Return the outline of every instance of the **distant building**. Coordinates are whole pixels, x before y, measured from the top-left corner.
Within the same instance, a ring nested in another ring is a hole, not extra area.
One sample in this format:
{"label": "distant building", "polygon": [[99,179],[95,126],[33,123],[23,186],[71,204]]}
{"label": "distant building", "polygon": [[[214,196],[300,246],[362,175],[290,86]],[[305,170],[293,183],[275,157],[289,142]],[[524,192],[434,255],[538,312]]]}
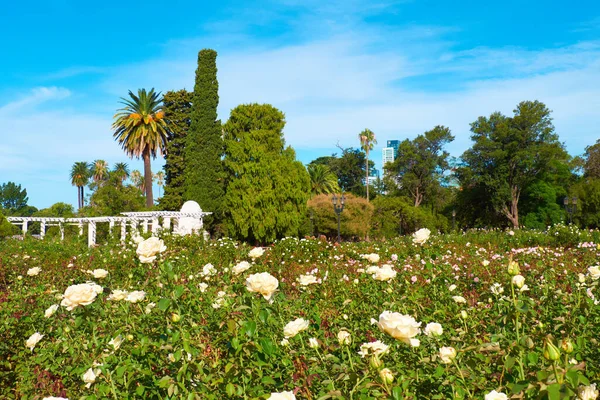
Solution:
{"label": "distant building", "polygon": [[374,185],[377,181],[379,178],[379,176],[369,176],[368,181],[369,186],[374,186]]}
{"label": "distant building", "polygon": [[392,162],[395,160],[396,152],[394,148],[392,147],[387,147],[382,149],[382,166],[385,166],[387,162]]}
{"label": "distant building", "polygon": [[394,150],[394,159],[396,158],[398,150],[400,144],[400,140],[387,140],[387,144],[386,147],[395,149]]}

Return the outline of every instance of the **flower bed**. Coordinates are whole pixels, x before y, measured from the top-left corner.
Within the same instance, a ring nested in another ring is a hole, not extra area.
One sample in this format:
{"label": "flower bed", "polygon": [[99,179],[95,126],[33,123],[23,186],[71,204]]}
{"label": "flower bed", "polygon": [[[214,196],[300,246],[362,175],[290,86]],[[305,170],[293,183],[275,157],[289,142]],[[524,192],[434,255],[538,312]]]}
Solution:
{"label": "flower bed", "polygon": [[600,357],[597,340],[600,336],[599,246],[592,241],[568,248],[535,246],[527,234],[524,239],[501,232],[475,232],[465,235],[428,237],[424,231],[415,236],[384,242],[334,244],[317,240],[283,239],[260,251],[228,240],[205,242],[198,238],[169,237],[144,243],[108,244],[89,250],[80,242],[9,241],[0,244],[0,398],[41,399],[52,396],[73,399],[178,398],[191,399],[363,399],[534,398],[596,398],[595,382],[600,381]]}

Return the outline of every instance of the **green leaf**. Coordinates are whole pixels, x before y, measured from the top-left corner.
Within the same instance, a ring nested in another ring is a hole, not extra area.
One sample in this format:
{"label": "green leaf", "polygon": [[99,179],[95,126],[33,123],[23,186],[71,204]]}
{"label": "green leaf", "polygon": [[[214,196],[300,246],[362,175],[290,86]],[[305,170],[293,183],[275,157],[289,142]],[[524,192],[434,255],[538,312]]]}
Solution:
{"label": "green leaf", "polygon": [[171,303],[171,300],[167,298],[162,298],[164,299],[159,300],[158,304],[158,308],[163,312],[167,310]]}

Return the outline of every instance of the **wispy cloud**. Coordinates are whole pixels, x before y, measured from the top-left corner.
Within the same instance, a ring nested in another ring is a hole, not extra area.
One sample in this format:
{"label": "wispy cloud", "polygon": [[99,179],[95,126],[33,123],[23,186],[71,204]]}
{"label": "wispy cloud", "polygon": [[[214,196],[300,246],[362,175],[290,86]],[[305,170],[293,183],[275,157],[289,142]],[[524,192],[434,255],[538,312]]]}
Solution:
{"label": "wispy cloud", "polygon": [[30,92],[16,100],[0,106],[0,117],[3,114],[7,115],[16,113],[25,109],[30,109],[40,104],[55,100],[62,100],[72,95],[69,89],[58,87],[38,87],[30,90]]}

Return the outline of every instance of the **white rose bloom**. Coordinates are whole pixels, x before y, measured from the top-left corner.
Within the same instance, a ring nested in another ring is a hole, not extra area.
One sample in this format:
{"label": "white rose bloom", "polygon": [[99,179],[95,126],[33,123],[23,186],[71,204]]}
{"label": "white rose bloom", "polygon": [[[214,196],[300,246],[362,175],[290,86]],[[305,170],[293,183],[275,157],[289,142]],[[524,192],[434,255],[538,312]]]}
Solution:
{"label": "white rose bloom", "polygon": [[578,275],[578,282],[581,283],[585,283],[586,280],[586,276],[584,274],[580,273]]}
{"label": "white rose bloom", "polygon": [[578,392],[578,399],[583,400],[593,400],[597,399],[599,395],[599,391],[596,389],[596,385],[595,383],[588,386],[580,386]]}
{"label": "white rose bloom", "polygon": [[140,301],[144,300],[146,294],[145,291],[133,291],[129,293],[126,295],[125,300],[131,303],[136,303]]}
{"label": "white rose bloom", "polygon": [[392,267],[391,265],[386,264],[379,268],[373,275],[373,279],[380,281],[387,281],[396,277],[397,273]]}
{"label": "white rose bloom", "polygon": [[387,368],[384,368],[379,371],[379,375],[381,379],[384,383],[389,385],[389,384],[393,383],[394,379],[394,375],[393,375],[392,371]]}
{"label": "white rose bloom", "polygon": [[98,293],[102,292],[102,287],[93,283],[82,283],[84,284],[70,285],[65,291],[63,295],[63,299],[60,304],[61,306],[65,307],[70,311],[79,306],[83,306],[91,304],[95,300]]}
{"label": "white rose bloom", "polygon": [[484,400],[508,400],[508,399],[507,395],[501,392],[497,392],[494,390],[489,393],[485,395]]}
{"label": "white rose bloom", "polygon": [[233,267],[232,271],[234,275],[238,275],[251,268],[251,264],[250,263],[246,261],[242,261]]}
{"label": "white rose bloom", "polygon": [[38,275],[41,271],[41,268],[39,267],[34,267],[29,269],[28,268],[27,275],[30,276],[34,276]]}
{"label": "white rose bloom", "polygon": [[311,284],[315,284],[318,283],[318,280],[314,275],[308,274],[304,275],[300,275],[297,279],[297,280],[301,286],[307,286]]}
{"label": "white rose bloom", "polygon": [[448,289],[451,293],[453,291],[458,287],[455,284],[453,284],[449,286]]}
{"label": "white rose bloom", "polygon": [[592,280],[596,280],[600,279],[600,266],[592,266],[588,268],[588,270],[589,274],[592,279]]}
{"label": "white rose bloom", "polygon": [[499,295],[503,293],[504,291],[504,290],[503,286],[499,283],[495,283],[490,287],[490,291],[495,295]]}
{"label": "white rose bloom", "polygon": [[365,254],[361,255],[362,258],[367,260],[372,263],[378,263],[380,259],[380,257],[379,255],[375,253],[370,253],[372,254]]}
{"label": "white rose bloom", "polygon": [[310,338],[309,341],[309,347],[315,349],[317,349],[319,346],[318,340],[315,338]]}
{"label": "white rose bloom", "polygon": [[284,346],[288,346],[289,344],[289,342],[287,338],[285,338],[281,340],[280,345]]}
{"label": "white rose bloom", "polygon": [[210,263],[207,263],[203,268],[202,275],[206,277],[215,275],[217,272],[216,268]]}
{"label": "white rose bloom", "polygon": [[200,289],[200,293],[204,293],[208,287],[208,283],[203,282],[198,285],[198,289]]}
{"label": "white rose bloom", "polygon": [[152,263],[156,259],[156,255],[166,250],[163,240],[156,237],[151,237],[139,243],[137,248],[136,253],[139,257],[140,262],[145,263]]}
{"label": "white rose bloom", "polygon": [[365,272],[368,274],[374,274],[378,272],[380,268],[377,266],[369,266],[371,267],[367,268]]}
{"label": "white rose bloom", "polygon": [[247,277],[246,282],[247,291],[260,293],[266,300],[270,301],[273,295],[277,289],[279,283],[277,279],[273,276],[266,272],[261,273],[253,274]]}
{"label": "white rose bloom", "polygon": [[429,336],[430,337],[435,336],[439,336],[443,334],[443,329],[441,325],[441,324],[433,322],[434,323],[428,323],[425,328],[424,331],[425,335]]}
{"label": "white rose bloom", "polygon": [[360,347],[360,351],[357,353],[363,358],[369,355],[377,356],[385,354],[389,352],[389,346],[385,345],[383,342],[379,341],[374,341],[376,342],[364,343]]}
{"label": "white rose bloom", "polygon": [[123,300],[127,297],[129,293],[128,292],[124,290],[119,290],[117,289],[112,291],[108,298],[108,300],[118,301]]}
{"label": "white rose bloom", "polygon": [[156,303],[152,302],[151,302],[147,304],[144,311],[146,315],[147,314],[150,314],[152,309],[156,306]]}
{"label": "white rose bloom", "polygon": [[518,288],[522,288],[524,284],[525,280],[525,278],[521,275],[514,275],[512,279],[512,284]]}
{"label": "white rose bloom", "polygon": [[50,318],[56,312],[60,305],[56,304],[49,307],[49,308],[45,310],[45,315],[44,313],[45,318]]}
{"label": "white rose bloom", "polygon": [[452,299],[457,303],[466,303],[466,299],[464,297],[460,296],[453,296]]}
{"label": "white rose bloom", "polygon": [[290,338],[295,336],[302,331],[306,330],[309,326],[309,321],[305,320],[302,318],[297,318],[297,319],[286,324],[283,330],[285,338]]}
{"label": "white rose bloom", "polygon": [[296,398],[293,392],[294,391],[285,391],[283,392],[275,393],[271,393],[270,397],[266,400],[296,400]]}
{"label": "white rose bloom", "polygon": [[93,370],[91,369],[93,368],[89,368],[84,374],[82,377],[82,380],[86,383],[86,387],[88,388],[92,387],[91,386],[95,381],[97,376]]}
{"label": "white rose bloom", "polygon": [[26,343],[26,347],[28,347],[32,352],[36,344],[45,336],[43,335],[42,335],[38,332],[36,332],[30,336],[27,340]]}
{"label": "white rose bloom", "polygon": [[104,278],[108,275],[108,271],[107,271],[103,269],[96,269],[90,272],[94,277],[94,278],[99,279]]}
{"label": "white rose bloom", "polygon": [[452,347],[441,347],[439,350],[439,356],[443,364],[450,364],[457,354],[456,350]]}
{"label": "white rose bloom", "polygon": [[340,331],[339,331],[337,336],[339,344],[342,345],[348,345],[351,343],[352,339],[351,335],[349,332],[342,330]]}
{"label": "white rose bloom", "polygon": [[264,254],[264,249],[260,247],[254,247],[248,254],[248,256],[253,260],[260,257]]}
{"label": "white rose bloom", "polygon": [[416,348],[419,344],[419,340],[413,338],[420,333],[420,329],[421,323],[416,321],[413,317],[394,312],[385,311],[380,315],[378,325],[381,330],[398,340],[399,340]]}
{"label": "white rose bloom", "polygon": [[486,267],[491,263],[487,260],[484,260],[482,263],[483,266]]}
{"label": "white rose bloom", "polygon": [[422,244],[426,243],[429,238],[431,233],[429,229],[425,228],[423,228],[416,231],[413,235],[413,243],[422,245]]}

